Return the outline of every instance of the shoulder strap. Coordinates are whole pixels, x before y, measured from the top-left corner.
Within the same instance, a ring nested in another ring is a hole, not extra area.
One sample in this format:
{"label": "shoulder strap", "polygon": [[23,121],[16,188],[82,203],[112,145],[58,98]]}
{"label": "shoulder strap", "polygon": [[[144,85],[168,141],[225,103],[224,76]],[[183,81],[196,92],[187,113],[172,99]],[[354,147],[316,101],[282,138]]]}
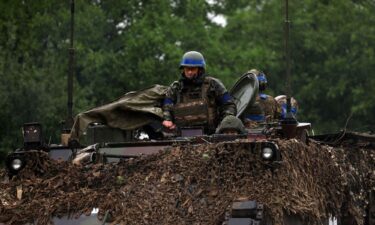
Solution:
{"label": "shoulder strap", "polygon": [[208,97],[208,93],[210,90],[211,86],[211,82],[213,79],[212,77],[206,76],[204,79],[202,86],[202,96],[207,97]]}
{"label": "shoulder strap", "polygon": [[208,103],[208,112],[207,110],[208,116],[208,120],[207,118],[208,125],[208,129],[214,132],[216,128],[218,122],[217,113],[217,107],[215,103],[215,96],[213,96],[208,92],[211,92],[213,87],[212,88],[211,82],[216,79],[215,78],[207,76],[206,76],[203,83],[202,88],[202,96],[204,96],[206,103],[207,105]]}

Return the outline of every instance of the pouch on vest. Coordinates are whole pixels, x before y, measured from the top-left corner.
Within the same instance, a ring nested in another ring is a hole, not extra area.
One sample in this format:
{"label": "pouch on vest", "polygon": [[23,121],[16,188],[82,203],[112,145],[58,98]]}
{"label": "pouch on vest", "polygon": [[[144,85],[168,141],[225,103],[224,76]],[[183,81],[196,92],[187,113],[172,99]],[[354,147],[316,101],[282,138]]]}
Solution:
{"label": "pouch on vest", "polygon": [[209,98],[209,79],[206,78],[202,85],[202,87],[198,89],[192,90],[187,89],[182,91],[176,104],[174,108],[174,113],[175,123],[180,127],[202,126],[207,127],[210,132],[214,131],[216,127],[217,109],[216,110],[215,99]]}

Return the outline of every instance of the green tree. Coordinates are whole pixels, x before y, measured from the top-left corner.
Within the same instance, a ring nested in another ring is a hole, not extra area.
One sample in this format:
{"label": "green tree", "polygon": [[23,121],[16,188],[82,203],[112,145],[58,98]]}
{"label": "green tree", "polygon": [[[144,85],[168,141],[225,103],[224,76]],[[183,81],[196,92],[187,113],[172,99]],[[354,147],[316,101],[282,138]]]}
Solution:
{"label": "green tree", "polygon": [[361,130],[368,125],[374,125],[374,117],[371,113],[374,109],[374,96],[368,93],[375,80],[371,73],[375,67],[374,54],[375,38],[374,19],[373,12],[375,8],[373,3],[348,1],[312,1],[302,6],[308,14],[304,14],[299,10],[294,10],[296,16],[295,27],[297,31],[294,37],[295,43],[295,63],[296,73],[300,76],[296,82],[297,90],[304,102],[303,114],[309,119],[317,121],[322,130],[331,131],[343,128],[348,117],[352,115],[348,128]]}
{"label": "green tree", "polygon": [[[292,93],[298,99],[300,106],[299,119],[312,122],[317,132],[333,132],[343,128],[348,117],[352,115],[348,128],[360,130],[369,125],[373,126],[374,117],[371,112],[374,108],[374,96],[368,93],[375,79],[370,75],[374,68],[374,25],[374,3],[366,1],[355,2],[350,0],[338,1],[314,1],[306,0],[304,1],[290,1],[291,34],[292,78]],[[220,1],[223,6],[222,11],[228,18],[228,23],[221,37],[226,58],[222,64],[222,70],[226,73],[240,73],[252,67],[260,68],[267,73],[272,93],[276,95],[285,93],[285,79],[283,27],[283,3],[279,1],[269,0],[246,5],[242,2]]]}

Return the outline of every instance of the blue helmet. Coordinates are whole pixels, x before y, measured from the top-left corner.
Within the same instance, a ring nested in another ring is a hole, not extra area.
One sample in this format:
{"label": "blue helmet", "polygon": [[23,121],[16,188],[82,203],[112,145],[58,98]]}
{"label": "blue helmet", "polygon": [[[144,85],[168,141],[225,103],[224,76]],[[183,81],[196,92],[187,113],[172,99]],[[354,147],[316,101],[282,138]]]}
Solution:
{"label": "blue helmet", "polygon": [[267,79],[264,73],[260,72],[257,76],[258,82],[261,83],[267,84]]}
{"label": "blue helmet", "polygon": [[267,80],[266,76],[263,72],[256,69],[252,69],[248,72],[251,73],[252,73],[257,76],[258,81],[259,85],[259,89],[260,91],[264,91],[266,89],[267,85]]}
{"label": "blue helmet", "polygon": [[184,54],[180,63],[180,68],[185,67],[197,67],[205,69],[206,64],[204,58],[202,54],[196,51],[189,51]]}

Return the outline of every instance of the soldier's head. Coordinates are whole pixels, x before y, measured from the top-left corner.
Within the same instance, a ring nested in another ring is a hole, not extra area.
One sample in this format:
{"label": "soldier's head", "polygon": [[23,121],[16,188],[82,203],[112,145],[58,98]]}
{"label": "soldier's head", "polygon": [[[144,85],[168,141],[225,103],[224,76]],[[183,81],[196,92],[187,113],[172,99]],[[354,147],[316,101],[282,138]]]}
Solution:
{"label": "soldier's head", "polygon": [[216,133],[223,134],[244,134],[247,132],[245,128],[245,127],[240,119],[234,116],[230,115],[225,117],[217,128],[216,131]]}
{"label": "soldier's head", "polygon": [[[287,111],[287,102],[286,95],[280,95],[276,97],[275,98],[275,99],[279,105],[281,109],[281,119],[285,118]],[[293,97],[291,97],[291,112],[295,117],[297,114],[298,108],[298,104],[297,100]]]}
{"label": "soldier's head", "polygon": [[267,87],[267,79],[265,73],[256,69],[252,69],[248,72],[251,73],[252,73],[257,76],[258,81],[259,85],[259,91],[264,91]]}
{"label": "soldier's head", "polygon": [[202,54],[196,51],[189,51],[184,54],[180,63],[180,69],[182,69],[182,75],[186,78],[190,80],[194,79],[198,77],[205,72],[205,60]]}

